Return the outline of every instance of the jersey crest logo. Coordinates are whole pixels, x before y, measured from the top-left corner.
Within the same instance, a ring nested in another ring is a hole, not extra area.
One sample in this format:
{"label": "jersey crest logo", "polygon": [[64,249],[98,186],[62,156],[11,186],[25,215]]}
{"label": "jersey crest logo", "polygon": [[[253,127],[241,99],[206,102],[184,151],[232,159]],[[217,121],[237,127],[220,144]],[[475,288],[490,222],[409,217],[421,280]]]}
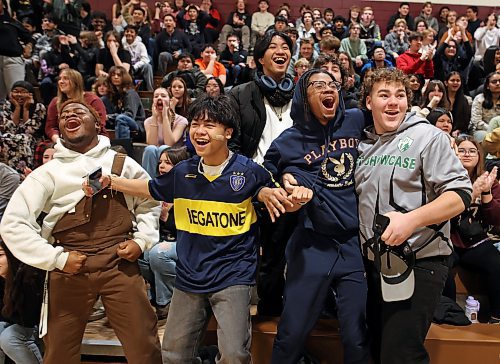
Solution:
{"label": "jersey crest logo", "polygon": [[244,186],[246,181],[245,176],[241,173],[234,173],[230,178],[230,187],[231,187],[233,191],[237,192],[241,190]]}
{"label": "jersey crest logo", "polygon": [[405,138],[399,141],[398,145],[398,149],[402,152],[404,152],[408,150],[412,144],[414,140],[413,139],[409,137],[405,137]]}

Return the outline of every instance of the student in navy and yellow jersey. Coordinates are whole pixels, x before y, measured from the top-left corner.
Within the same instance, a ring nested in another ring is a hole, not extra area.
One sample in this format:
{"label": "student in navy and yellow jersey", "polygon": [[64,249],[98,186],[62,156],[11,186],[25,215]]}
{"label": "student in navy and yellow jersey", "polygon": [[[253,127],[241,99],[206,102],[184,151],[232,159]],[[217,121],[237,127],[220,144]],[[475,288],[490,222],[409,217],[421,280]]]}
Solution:
{"label": "student in navy and yellow jersey", "polygon": [[211,311],[215,314],[218,324],[218,343],[221,363],[251,363],[250,350],[251,337],[250,316],[250,287],[255,284],[258,236],[257,215],[252,203],[257,200],[264,203],[273,220],[287,211],[295,211],[312,198],[312,191],[302,187],[296,187],[289,195],[281,188],[275,187],[270,173],[247,157],[230,152],[227,143],[235,129],[235,109],[229,96],[222,95],[216,97],[204,96],[194,101],[189,110],[190,129],[189,134],[197,156],[178,164],[168,173],[146,183],[112,176],[102,177],[102,183],[127,194],[148,196],[158,200],[174,203],[174,212],[177,230],[177,275],[162,347],[163,363],[189,363],[194,362],[200,340]]}
{"label": "student in navy and yellow jersey", "polygon": [[265,156],[264,166],[272,173],[295,185],[305,186],[313,191],[314,197],[299,213],[298,225],[287,243],[286,251],[287,271],[284,295],[284,306],[272,352],[272,364],[294,364],[298,362],[307,337],[323,310],[328,291],[334,290],[342,343],[344,348],[344,363],[369,363],[369,355],[365,319],[367,287],[359,240],[359,226],[354,181],[355,162],[358,155],[357,146],[361,139],[365,121],[362,111],[355,108],[346,110],[340,91],[347,76],[341,67],[339,80],[326,70],[314,69],[306,72],[297,83],[291,107],[291,116],[295,125],[286,130],[273,141]]}

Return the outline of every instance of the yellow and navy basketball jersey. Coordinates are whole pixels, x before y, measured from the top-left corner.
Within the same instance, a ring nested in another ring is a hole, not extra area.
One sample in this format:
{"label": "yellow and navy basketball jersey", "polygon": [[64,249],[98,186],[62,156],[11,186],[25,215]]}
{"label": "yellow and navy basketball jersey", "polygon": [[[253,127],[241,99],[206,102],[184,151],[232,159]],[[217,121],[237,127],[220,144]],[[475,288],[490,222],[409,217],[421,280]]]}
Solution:
{"label": "yellow and navy basketball jersey", "polygon": [[204,293],[218,291],[229,286],[254,284],[257,265],[257,253],[258,235],[257,218],[252,201],[262,187],[274,187],[272,177],[266,169],[244,156],[234,154],[220,176],[207,177],[199,171],[200,158],[196,156],[177,165],[168,173],[150,181],[149,190],[154,199],[173,203],[177,232],[177,246],[176,287],[184,291],[196,293]]}

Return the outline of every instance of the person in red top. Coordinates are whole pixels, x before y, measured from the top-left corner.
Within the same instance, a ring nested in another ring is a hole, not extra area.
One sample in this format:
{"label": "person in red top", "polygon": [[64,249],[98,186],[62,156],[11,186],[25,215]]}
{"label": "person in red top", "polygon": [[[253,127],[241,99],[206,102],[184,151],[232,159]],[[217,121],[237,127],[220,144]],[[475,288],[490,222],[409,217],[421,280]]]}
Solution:
{"label": "person in red top", "polygon": [[408,50],[397,58],[396,61],[397,68],[401,70],[406,74],[421,74],[427,79],[432,79],[434,76],[434,65],[432,59],[434,47],[430,47],[427,51],[420,53],[419,52],[422,42],[422,35],[418,33],[412,33],[409,37],[409,41],[410,45]]}
{"label": "person in red top", "polygon": [[60,136],[59,125],[59,120],[58,116],[60,107],[63,103],[69,99],[76,99],[82,101],[84,101],[96,109],[100,116],[100,129],[98,133],[107,137],[107,132],[105,127],[107,114],[104,104],[99,97],[92,93],[88,92],[84,92],[83,79],[81,75],[78,71],[69,68],[61,71],[59,75],[58,86],[58,95],[52,99],[47,109],[47,117],[45,127],[45,133],[50,140],[54,143],[56,143]]}
{"label": "person in red top", "polygon": [[208,77],[212,76],[220,79],[224,86],[226,82],[226,70],[223,64],[217,61],[217,55],[215,50],[212,45],[205,45],[202,49],[201,54],[201,58],[196,59],[195,64],[199,66],[200,71]]}

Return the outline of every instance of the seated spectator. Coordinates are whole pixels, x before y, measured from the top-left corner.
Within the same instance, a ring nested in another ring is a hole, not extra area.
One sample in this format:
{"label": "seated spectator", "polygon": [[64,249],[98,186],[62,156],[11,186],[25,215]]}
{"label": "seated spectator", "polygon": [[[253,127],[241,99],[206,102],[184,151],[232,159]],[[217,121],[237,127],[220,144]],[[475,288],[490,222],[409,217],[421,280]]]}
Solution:
{"label": "seated spectator", "polygon": [[205,40],[207,44],[213,44],[218,40],[219,34],[218,30],[222,19],[221,15],[217,9],[213,5],[212,0],[201,0],[200,10],[205,12],[209,15],[209,19],[204,31],[205,33]]}
{"label": "seated spectator", "polygon": [[91,4],[86,1],[82,1],[82,6],[80,10],[80,14],[82,27],[81,31],[87,31],[90,29],[91,21]]}
{"label": "seated spectator", "polygon": [[121,32],[123,29],[127,24],[127,20],[124,19],[123,14],[122,14],[125,7],[125,6],[129,4],[129,0],[118,0],[113,3],[111,13],[112,17],[111,19],[113,27],[116,31]]}
{"label": "seated spectator", "polygon": [[274,24],[269,27],[268,28],[266,31],[272,31],[274,30],[280,32],[284,32],[287,28],[288,27],[287,20],[288,22],[287,18],[281,15],[277,15],[274,19]]}
{"label": "seated spectator", "polygon": [[433,125],[444,132],[450,139],[450,143],[453,149],[456,149],[456,145],[455,140],[451,135],[454,121],[451,113],[449,110],[442,108],[435,108],[428,114],[426,118],[429,122],[429,123]]}
{"label": "seated spectator", "polygon": [[341,40],[348,37],[349,35],[349,30],[347,25],[346,27],[346,21],[342,16],[338,15],[333,19],[334,25],[334,26],[332,30],[332,35],[336,37]]}
{"label": "seated spectator", "polygon": [[467,30],[470,34],[474,35],[476,30],[481,26],[482,20],[478,18],[478,13],[479,11],[477,6],[468,6],[466,10],[466,15],[468,23],[467,28]]}
{"label": "seated spectator", "polygon": [[483,58],[478,61],[474,61],[471,66],[469,71],[467,88],[472,97],[477,93],[478,89],[483,85],[486,75],[490,74],[496,70],[500,70],[500,46],[490,46],[485,52]]}
{"label": "seated spectator", "polygon": [[16,363],[31,364],[42,364],[42,356],[41,349],[43,345],[38,336],[38,326],[42,304],[44,283],[46,272],[20,262],[7,248],[1,241],[0,252],[0,272],[3,300],[0,327],[0,361],[4,362],[6,355]]}
{"label": "seated spectator", "polygon": [[447,97],[446,92],[446,88],[442,82],[438,80],[430,80],[427,85],[423,94],[421,104],[417,106],[413,106],[410,111],[415,111],[420,117],[426,118],[433,109],[438,108],[442,108],[450,111],[450,106]]}
{"label": "seated spectator", "polygon": [[[176,238],[177,232],[172,208],[174,204],[163,202],[160,218],[160,241],[149,250],[144,252],[144,257],[138,260],[141,273],[150,285],[150,290],[151,302],[156,308],[158,319],[163,319],[167,317],[173,292],[176,273],[176,263],[177,259],[176,248]],[[189,157],[185,148],[166,148],[161,154],[157,163],[157,169],[160,175],[168,173],[175,165]]]}
{"label": "seated spectator", "polygon": [[118,33],[115,30],[107,32],[104,38],[105,48],[100,49],[96,66],[96,76],[107,76],[110,69],[114,66],[123,67],[127,73],[130,72],[131,62],[131,56],[129,52],[124,49]]}
{"label": "seated spectator", "polygon": [[[41,33],[37,32],[34,21],[28,17],[24,17],[21,21],[22,25],[29,33],[29,35],[25,33],[26,38],[24,40],[20,39],[17,40],[19,45],[22,46],[22,60],[24,61],[25,75],[24,81],[25,80],[35,85],[38,84],[38,66],[34,64],[33,56],[34,46],[37,41],[42,35]],[[29,37],[30,34],[31,40]]]}
{"label": "seated spectator", "polygon": [[288,28],[287,30],[286,28],[285,34],[289,37],[292,42],[292,47],[291,51],[292,55],[296,54],[298,51],[298,33],[297,29],[293,28]]}
{"label": "seated spectator", "polygon": [[46,14],[42,20],[42,36],[38,38],[34,46],[32,57],[34,67],[38,70],[40,68],[41,62],[49,52],[53,51],[52,50],[53,39],[58,36],[63,34],[58,30],[56,21],[50,14]]}
{"label": "seated spectator", "polygon": [[226,69],[226,84],[230,86],[234,85],[237,81],[238,77],[243,69],[247,67],[246,61],[247,59],[247,52],[241,49],[239,37],[235,34],[230,34],[227,38],[227,45],[223,52],[220,55],[219,59]]}
{"label": "seated spectator", "polygon": [[321,33],[320,35],[321,28],[322,30],[325,26],[324,20],[322,18],[318,18],[313,20],[313,27],[315,31],[315,32],[312,36],[316,45],[318,43],[323,39]]}
{"label": "seated spectator", "polygon": [[251,20],[251,16],[246,10],[246,5],[245,0],[236,0],[236,10],[230,13],[226,22],[221,31],[218,42],[219,46],[218,53],[222,53],[226,44],[227,36],[231,33],[238,33],[242,41],[243,49],[248,52],[250,48]]}
{"label": "seated spectator", "polygon": [[445,26],[440,26],[437,37],[438,43],[449,29],[459,30],[455,28],[457,19],[458,16],[456,11],[450,9],[446,15],[446,19],[444,25]]}
{"label": "seated spectator", "polygon": [[413,95],[410,104],[411,107],[416,106],[420,106],[422,102],[422,90],[424,89],[425,81],[424,77],[420,74],[410,74],[409,77],[410,88],[412,91]]}
{"label": "seated spectator", "polygon": [[378,45],[381,41],[381,34],[379,25],[374,21],[374,15],[373,10],[370,6],[365,6],[361,12],[361,20],[359,23],[360,27],[360,31],[359,38],[363,40],[366,46],[367,50],[371,50],[371,48],[377,43]]}
{"label": "seated spectator", "polygon": [[485,20],[485,25],[477,29],[474,34],[476,52],[475,53],[475,61],[479,61],[485,54],[486,50],[491,46],[498,46],[500,41],[500,29],[497,25],[497,14],[492,13],[487,16]]}
{"label": "seated spectator", "polygon": [[282,17],[286,19],[286,27],[290,28],[294,28],[295,26],[291,20],[290,10],[285,6],[281,6],[278,10],[275,17],[275,23],[276,21],[276,17]]}
{"label": "seated spectator", "polygon": [[[54,158],[53,157],[53,156],[55,152],[54,144],[50,142],[45,144],[40,143],[39,146],[44,146],[38,151],[42,152],[41,155],[41,160],[37,162],[35,158],[35,162],[35,168],[47,163]],[[23,178],[27,177],[33,170],[32,168],[26,167],[23,174],[24,174]],[[36,157],[37,150],[36,152],[35,150],[35,157]]]}
{"label": "seated spectator", "polygon": [[430,50],[432,51],[432,55],[431,58],[434,58],[436,52],[437,42],[434,37],[435,35],[431,29],[425,29],[420,33],[418,33],[422,35],[422,43],[420,48],[419,53],[423,54]]}
{"label": "seated spectator", "polygon": [[105,13],[100,11],[94,11],[91,16],[91,25],[89,30],[94,31],[97,38],[99,42],[99,48],[103,48],[105,45],[104,39],[103,41],[104,34],[113,29],[112,24],[108,20]]}
{"label": "seated spectator", "polygon": [[111,86],[110,94],[102,99],[107,99],[106,104],[111,106],[113,112],[108,119],[108,124],[114,118],[115,136],[119,139],[131,139],[131,131],[135,131],[139,134],[138,139],[143,139],[145,132],[144,126],[145,112],[139,96],[133,87],[133,81],[130,75],[124,67],[118,66],[113,66],[109,69],[108,80]]}
{"label": "seated spectator", "polygon": [[33,168],[34,164],[33,158],[39,138],[37,135],[46,117],[46,109],[44,105],[35,101],[34,89],[32,85],[25,81],[18,81],[13,84],[10,94],[9,100],[2,104],[0,110],[0,142],[1,148],[6,157],[8,165],[16,170],[20,173],[23,173],[26,167]]}
{"label": "seated spectator", "polygon": [[172,4],[173,6],[173,10],[172,14],[175,18],[179,12],[183,9],[184,9],[189,5],[186,0],[174,0]]}
{"label": "seated spectator", "polygon": [[[493,157],[494,157],[497,162],[496,161],[497,166],[500,159],[500,127],[497,127],[485,136],[482,145],[487,153]],[[488,167],[488,162],[487,164],[487,169]]]}
{"label": "seated spectator", "polygon": [[350,24],[355,23],[360,23],[361,19],[360,17],[361,13],[361,8],[357,5],[351,5],[349,9],[349,12],[347,17],[346,26],[350,27]]}
{"label": "seated spectator", "polygon": [[174,77],[168,89],[170,97],[170,108],[177,114],[182,116],[187,117],[188,112],[188,108],[191,103],[191,99],[188,93],[187,87],[185,82],[182,77]]}
{"label": "seated spectator", "polygon": [[367,48],[364,42],[360,38],[359,36],[361,28],[358,23],[351,23],[349,26],[349,37],[341,40],[340,51],[343,51],[349,54],[350,58],[352,59],[356,69],[360,70],[367,59]]}
{"label": "seated spectator", "polygon": [[215,97],[221,95],[225,93],[224,88],[220,79],[213,77],[209,77],[207,81],[207,83],[205,87],[205,93],[212,97]]}
{"label": "seated spectator", "polygon": [[312,12],[313,11],[307,10],[302,13],[300,25],[296,28],[298,32],[298,42],[299,44],[302,39],[311,38],[312,38],[315,31],[313,25],[313,16]]}
{"label": "seated spectator", "polygon": [[295,62],[294,67],[294,72],[295,76],[294,79],[294,83],[296,83],[304,73],[312,67],[312,64],[305,58],[300,58]]}
{"label": "seated spectator", "polygon": [[44,1],[43,10],[44,14],[52,14],[58,25],[58,28],[66,35],[78,36],[81,30],[81,19],[80,14],[81,4],[81,0],[65,0],[64,2],[54,1]]}
{"label": "seated spectator", "polygon": [[227,83],[226,82],[226,70],[223,64],[217,61],[217,55],[213,45],[205,45],[201,51],[201,58],[197,59],[195,63],[199,68],[202,73],[207,77],[212,76],[220,79],[223,84]]}
{"label": "seated spectator", "polygon": [[[191,45],[193,54],[195,58],[199,58],[201,50],[206,45],[204,30],[209,20],[209,15],[203,11],[196,5],[189,5],[186,10],[182,9],[177,15],[177,23],[187,36]],[[187,11],[187,19],[184,18]]]}
{"label": "seated spectator", "polygon": [[291,60],[288,67],[287,73],[293,77],[295,76],[294,63],[300,58],[306,58],[312,65],[317,57],[313,48],[314,42],[312,38],[305,38],[301,40],[298,55],[292,56]]}
{"label": "seated spectator", "polygon": [[362,68],[360,72],[363,76],[367,69],[388,68],[394,68],[393,63],[387,59],[386,54],[384,47],[380,46],[375,46],[373,49],[373,53],[370,59]]}
{"label": "seated spectator", "polygon": [[438,21],[432,14],[432,10],[433,10],[431,2],[425,2],[422,7],[422,9],[419,16],[416,17],[415,20],[416,27],[415,30],[418,31],[418,23],[422,20],[426,22],[427,27],[432,28],[436,34],[437,34],[439,30],[439,26]]}
{"label": "seated spectator", "polygon": [[99,50],[99,43],[94,31],[82,31],[78,40],[73,36],[68,36],[68,40],[72,51],[76,54],[76,68],[81,74],[84,80],[85,90],[89,91],[96,78],[95,72]]}
{"label": "seated spectator", "polygon": [[148,91],[153,91],[154,87],[153,67],[150,63],[150,61],[146,47],[142,42],[140,37],[138,35],[138,30],[136,25],[126,25],[124,36],[121,41],[124,49],[130,53],[131,71],[134,79],[142,79],[145,84],[145,89]]}
{"label": "seated spectator", "polygon": [[313,8],[312,11],[313,17],[313,21],[315,20],[322,19],[322,14],[320,9],[318,8]]}
{"label": "seated spectator", "polygon": [[470,179],[473,184],[472,201],[471,205],[457,217],[451,220],[451,239],[459,258],[458,264],[467,270],[479,273],[486,284],[490,310],[490,324],[500,324],[500,282],[497,278],[500,274],[500,255],[488,233],[491,226],[500,227],[500,189],[497,179],[497,170],[496,166],[489,174],[483,170],[484,154],[482,148],[477,142],[469,139],[460,139],[458,143],[458,157],[467,171]]}
{"label": "seated spectator", "polygon": [[179,147],[184,145],[184,136],[188,123],[186,118],[177,114],[170,107],[170,98],[167,90],[163,88],[157,88],[154,92],[152,106],[152,116],[148,118],[144,121],[144,125],[146,134],[146,143],[148,144],[144,151],[142,159],[142,166],[152,178],[157,177],[158,167],[158,161],[162,153],[166,148],[173,147]]}
{"label": "seated spectator", "polygon": [[183,31],[176,29],[176,24],[175,17],[171,14],[164,15],[164,24],[165,28],[157,35],[155,39],[156,53],[158,57],[158,62],[157,60],[159,74],[166,77],[168,67],[178,62],[181,54],[191,52],[192,47],[187,36]]}
{"label": "seated spectator", "polygon": [[207,77],[200,71],[193,66],[194,62],[193,56],[188,53],[184,53],[179,56],[178,66],[177,64],[177,70],[171,72],[166,75],[162,80],[161,87],[169,89],[173,79],[176,77],[181,77],[184,81],[186,85],[189,97],[195,98],[202,94],[207,81]]}
{"label": "seated spectator", "polygon": [[[6,207],[9,202],[11,197],[18,187],[21,180],[21,176],[19,172],[10,167],[6,164],[7,160],[7,156],[0,152],[0,221],[2,220]],[[0,308],[2,304],[2,300],[0,295]],[[1,288],[1,282],[0,285]],[[0,315],[1,318],[1,312]]]}
{"label": "seated spectator", "polygon": [[[137,6],[133,8],[132,15],[132,22],[128,25],[134,25],[137,31],[136,37],[137,35],[146,47],[148,55],[152,57],[154,54],[154,40],[150,37],[152,36],[150,23],[146,21],[148,17],[146,10],[141,7]],[[127,27],[125,26],[124,31]]]}
{"label": "seated spectator", "polygon": [[173,14],[173,8],[169,0],[164,0],[155,3],[155,12],[154,17],[151,24],[151,29],[153,34],[156,35],[158,34],[165,28],[164,23],[164,17],[168,14]]}
{"label": "seated spectator", "polygon": [[415,29],[416,32],[421,34],[426,30],[432,30],[434,29],[430,28],[425,20],[421,19],[416,22]]}
{"label": "seated spectator", "polygon": [[405,20],[405,23],[408,29],[415,32],[415,23],[413,18],[410,14],[410,4],[407,2],[401,2],[397,13],[392,15],[389,20],[386,29],[387,33],[390,33],[396,25],[396,21],[400,19]]}
{"label": "seated spectator", "polygon": [[452,35],[451,29],[450,31],[449,29],[448,36],[444,42],[438,46],[433,60],[435,73],[437,79],[444,80],[446,75],[453,71],[459,72],[465,79],[468,67],[473,56],[474,52],[468,38],[464,38],[462,43],[465,50],[465,52],[461,52],[459,48],[459,43]]}
{"label": "seated spectator", "polygon": [[470,132],[473,134],[475,141],[482,142],[486,134],[490,131],[488,125],[491,119],[500,115],[500,72],[493,72],[486,77],[484,84],[483,93],[477,95],[474,99],[472,104],[471,113]]}
{"label": "seated spectator", "polygon": [[471,109],[472,99],[469,97],[464,95],[464,86],[463,79],[459,72],[452,71],[445,77],[444,82],[447,92],[446,91],[447,97],[453,117],[453,136],[458,137],[461,133],[467,134],[469,130],[469,126],[471,115]]}
{"label": "seated spectator", "polygon": [[438,22],[438,34],[441,30],[442,29],[447,27],[447,16],[450,10],[451,9],[447,6],[443,6],[439,9],[437,18]]}
{"label": "seated spectator", "polygon": [[111,85],[110,85],[107,77],[101,76],[102,77],[98,77],[92,86],[92,92],[96,95],[101,98],[104,96],[108,96],[109,93],[111,88]]}
{"label": "seated spectator", "polygon": [[415,32],[410,34],[409,39],[410,45],[408,50],[396,59],[396,67],[407,74],[421,74],[427,79],[432,79],[434,76],[434,67],[432,57],[433,50],[431,49],[424,53],[419,53],[422,42],[422,35]]}
{"label": "seated spectator", "polygon": [[317,53],[326,53],[332,55],[334,55],[338,53],[340,48],[340,40],[336,37],[328,35],[327,35],[319,42],[318,47]]}
{"label": "seated spectator", "polygon": [[258,5],[258,10],[252,14],[251,25],[251,39],[250,46],[252,50],[255,45],[256,41],[262,38],[270,26],[271,27],[275,22],[275,18],[272,13],[268,12],[269,6],[269,0],[259,0]]}
{"label": "seated spectator", "polygon": [[[303,16],[305,12],[310,12],[312,17],[312,10],[310,6],[311,5],[303,4],[302,4],[299,9],[300,17],[296,19],[294,27],[297,29],[301,27],[303,25],[303,21],[302,16]],[[288,9],[289,13],[289,15],[288,19],[290,19],[290,13],[291,9]]]}
{"label": "seated spectator", "polygon": [[355,72],[353,64],[351,59],[349,55],[345,52],[338,52],[338,58],[341,65],[345,70],[347,74],[347,78],[345,88],[345,92],[357,94],[359,91],[361,84],[361,80],[359,75]]}
{"label": "seated spectator", "polygon": [[384,48],[387,54],[391,56],[395,60],[402,54],[408,50],[409,46],[408,33],[407,34],[408,28],[405,19],[397,19],[394,24],[393,28],[386,36],[384,42]]}
{"label": "seated spectator", "polygon": [[99,97],[90,92],[84,92],[83,78],[79,72],[73,69],[68,68],[61,71],[57,82],[58,88],[57,96],[52,100],[47,108],[47,119],[45,125],[45,133],[52,143],[56,143],[60,136],[59,125],[59,110],[63,103],[69,99],[83,100],[88,104],[95,108],[101,117],[99,134],[107,136],[106,125],[106,120],[107,116],[105,106]]}
{"label": "seated spectator", "polygon": [[40,90],[41,96],[45,105],[48,105],[57,92],[57,76],[62,69],[71,68],[75,68],[76,62],[75,56],[71,54],[67,36],[65,35],[60,35],[53,38],[52,43],[52,51],[47,53],[41,61],[41,65],[42,79],[40,83]]}
{"label": "seated spectator", "polygon": [[335,13],[332,8],[325,8],[323,12],[323,19],[325,23],[325,27],[327,25],[334,26],[334,21]]}

